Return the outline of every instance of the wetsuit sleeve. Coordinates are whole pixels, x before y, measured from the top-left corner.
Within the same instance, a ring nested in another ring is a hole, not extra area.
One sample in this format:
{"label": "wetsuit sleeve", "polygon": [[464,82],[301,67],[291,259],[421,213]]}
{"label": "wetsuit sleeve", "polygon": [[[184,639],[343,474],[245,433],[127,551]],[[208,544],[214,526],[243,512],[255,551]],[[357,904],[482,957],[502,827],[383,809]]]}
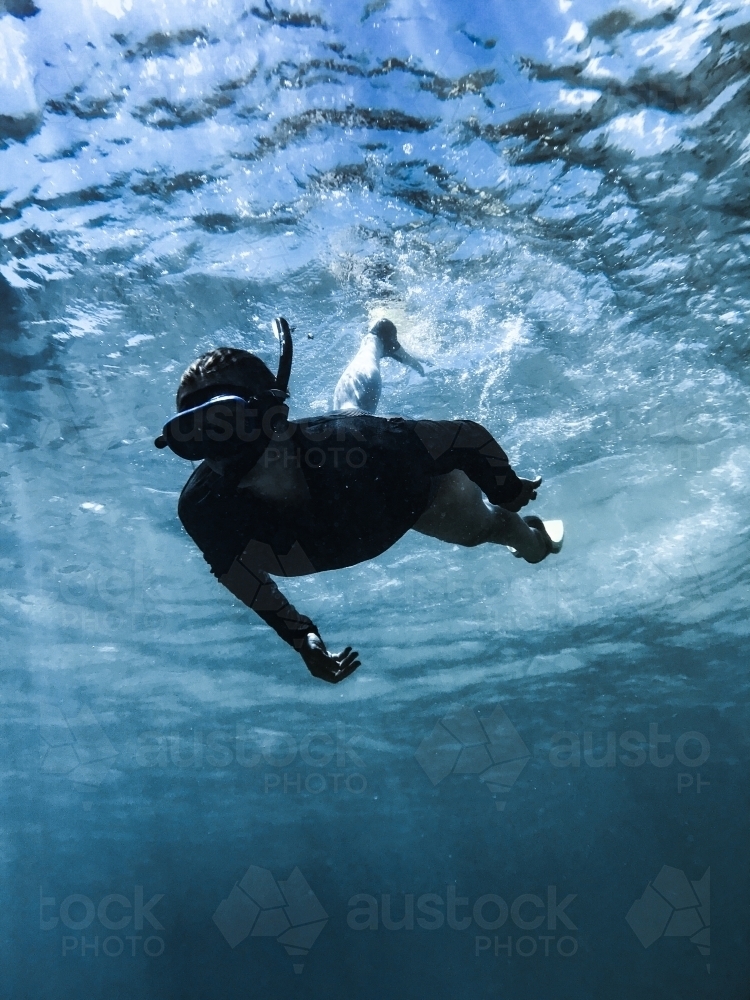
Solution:
{"label": "wetsuit sleeve", "polygon": [[257,566],[247,565],[242,556],[235,559],[227,572],[219,577],[220,582],[245,604],[253,610],[286,642],[299,651],[308,632],[312,632],[319,635],[318,629],[309,618],[299,613],[289,602],[266,571]]}
{"label": "wetsuit sleeve", "polygon": [[467,420],[454,421],[418,421],[415,426],[415,431],[432,460],[431,475],[441,475],[457,469],[462,471],[481,488],[492,504],[501,505],[512,501],[520,494],[522,487],[521,481],[512,468],[506,454],[489,432],[480,424]]}

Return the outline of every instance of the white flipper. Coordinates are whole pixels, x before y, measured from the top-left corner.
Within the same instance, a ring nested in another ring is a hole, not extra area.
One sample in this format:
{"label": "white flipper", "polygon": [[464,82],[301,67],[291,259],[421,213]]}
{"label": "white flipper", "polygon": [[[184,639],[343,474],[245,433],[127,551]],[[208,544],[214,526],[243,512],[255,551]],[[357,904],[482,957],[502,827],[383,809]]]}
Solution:
{"label": "white flipper", "polygon": [[544,527],[552,544],[551,553],[559,553],[562,547],[564,539],[564,525],[562,520],[555,520],[543,521]]}
{"label": "white flipper", "polygon": [[[556,519],[547,521],[534,517],[528,517],[524,519],[539,531],[538,523],[542,524],[548,540],[548,554],[556,554],[560,552],[562,548],[564,539],[564,524],[562,520]],[[521,558],[521,554],[512,546],[505,546],[516,558]],[[531,521],[538,521],[537,525],[531,524]]]}

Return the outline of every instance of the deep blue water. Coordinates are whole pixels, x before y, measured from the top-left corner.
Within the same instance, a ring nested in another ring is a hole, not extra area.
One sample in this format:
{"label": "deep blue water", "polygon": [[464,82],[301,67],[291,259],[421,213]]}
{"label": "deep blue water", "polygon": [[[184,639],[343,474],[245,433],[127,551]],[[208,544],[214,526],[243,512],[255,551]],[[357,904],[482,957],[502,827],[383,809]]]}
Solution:
{"label": "deep blue water", "polygon": [[[750,227],[750,5],[740,0],[602,0],[306,2],[91,0],[6,0],[0,8],[0,209],[2,688],[2,997],[21,998],[393,997],[397,1000],[571,1000],[748,996],[748,590]],[[268,628],[218,586],[175,516],[188,465],[151,443],[171,410],[179,374],[198,353],[225,343],[276,359],[269,321],[280,312],[296,327],[292,414],[325,413],[338,375],[373,318],[391,316],[407,349],[431,363],[426,378],[386,361],[382,410],[484,422],[523,476],[544,475],[536,512],[566,521],[563,554],[532,567],[496,548],[460,549],[411,533],[372,563],[283,583],[289,598],[316,621],[332,648],[356,641],[364,666],[337,688],[318,683]]]}

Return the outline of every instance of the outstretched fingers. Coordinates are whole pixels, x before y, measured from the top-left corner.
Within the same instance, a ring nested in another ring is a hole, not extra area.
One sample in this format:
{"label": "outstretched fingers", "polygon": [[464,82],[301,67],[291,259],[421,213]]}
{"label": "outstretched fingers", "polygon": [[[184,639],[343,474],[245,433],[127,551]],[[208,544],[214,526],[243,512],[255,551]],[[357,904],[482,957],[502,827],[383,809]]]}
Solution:
{"label": "outstretched fingers", "polygon": [[361,665],[358,651],[354,651],[351,646],[347,646],[341,653],[333,655],[338,665],[333,682],[337,683],[349,676]]}
{"label": "outstretched fingers", "polygon": [[315,633],[308,633],[300,650],[303,659],[310,673],[317,678],[330,683],[337,683],[349,676],[360,666],[359,653],[348,646],[340,653],[336,654],[328,652],[321,638]]}

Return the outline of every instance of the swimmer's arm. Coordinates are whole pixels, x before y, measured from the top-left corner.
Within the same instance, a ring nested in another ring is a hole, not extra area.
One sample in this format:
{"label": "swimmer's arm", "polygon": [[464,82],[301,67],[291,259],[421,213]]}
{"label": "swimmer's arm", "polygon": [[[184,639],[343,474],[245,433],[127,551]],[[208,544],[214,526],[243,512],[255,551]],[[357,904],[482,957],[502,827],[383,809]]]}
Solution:
{"label": "swimmer's arm", "polygon": [[309,633],[317,634],[317,628],[308,617],[300,614],[289,602],[265,570],[255,567],[251,567],[236,557],[229,570],[220,577],[220,581],[231,593],[254,611],[286,642],[300,652]]}
{"label": "swimmer's arm", "polygon": [[350,647],[338,654],[329,653],[313,622],[294,608],[279,589],[265,570],[250,567],[236,557],[229,570],[220,577],[220,581],[230,592],[258,614],[281,638],[299,652],[313,676],[336,684],[352,673],[360,664],[357,653]]}

